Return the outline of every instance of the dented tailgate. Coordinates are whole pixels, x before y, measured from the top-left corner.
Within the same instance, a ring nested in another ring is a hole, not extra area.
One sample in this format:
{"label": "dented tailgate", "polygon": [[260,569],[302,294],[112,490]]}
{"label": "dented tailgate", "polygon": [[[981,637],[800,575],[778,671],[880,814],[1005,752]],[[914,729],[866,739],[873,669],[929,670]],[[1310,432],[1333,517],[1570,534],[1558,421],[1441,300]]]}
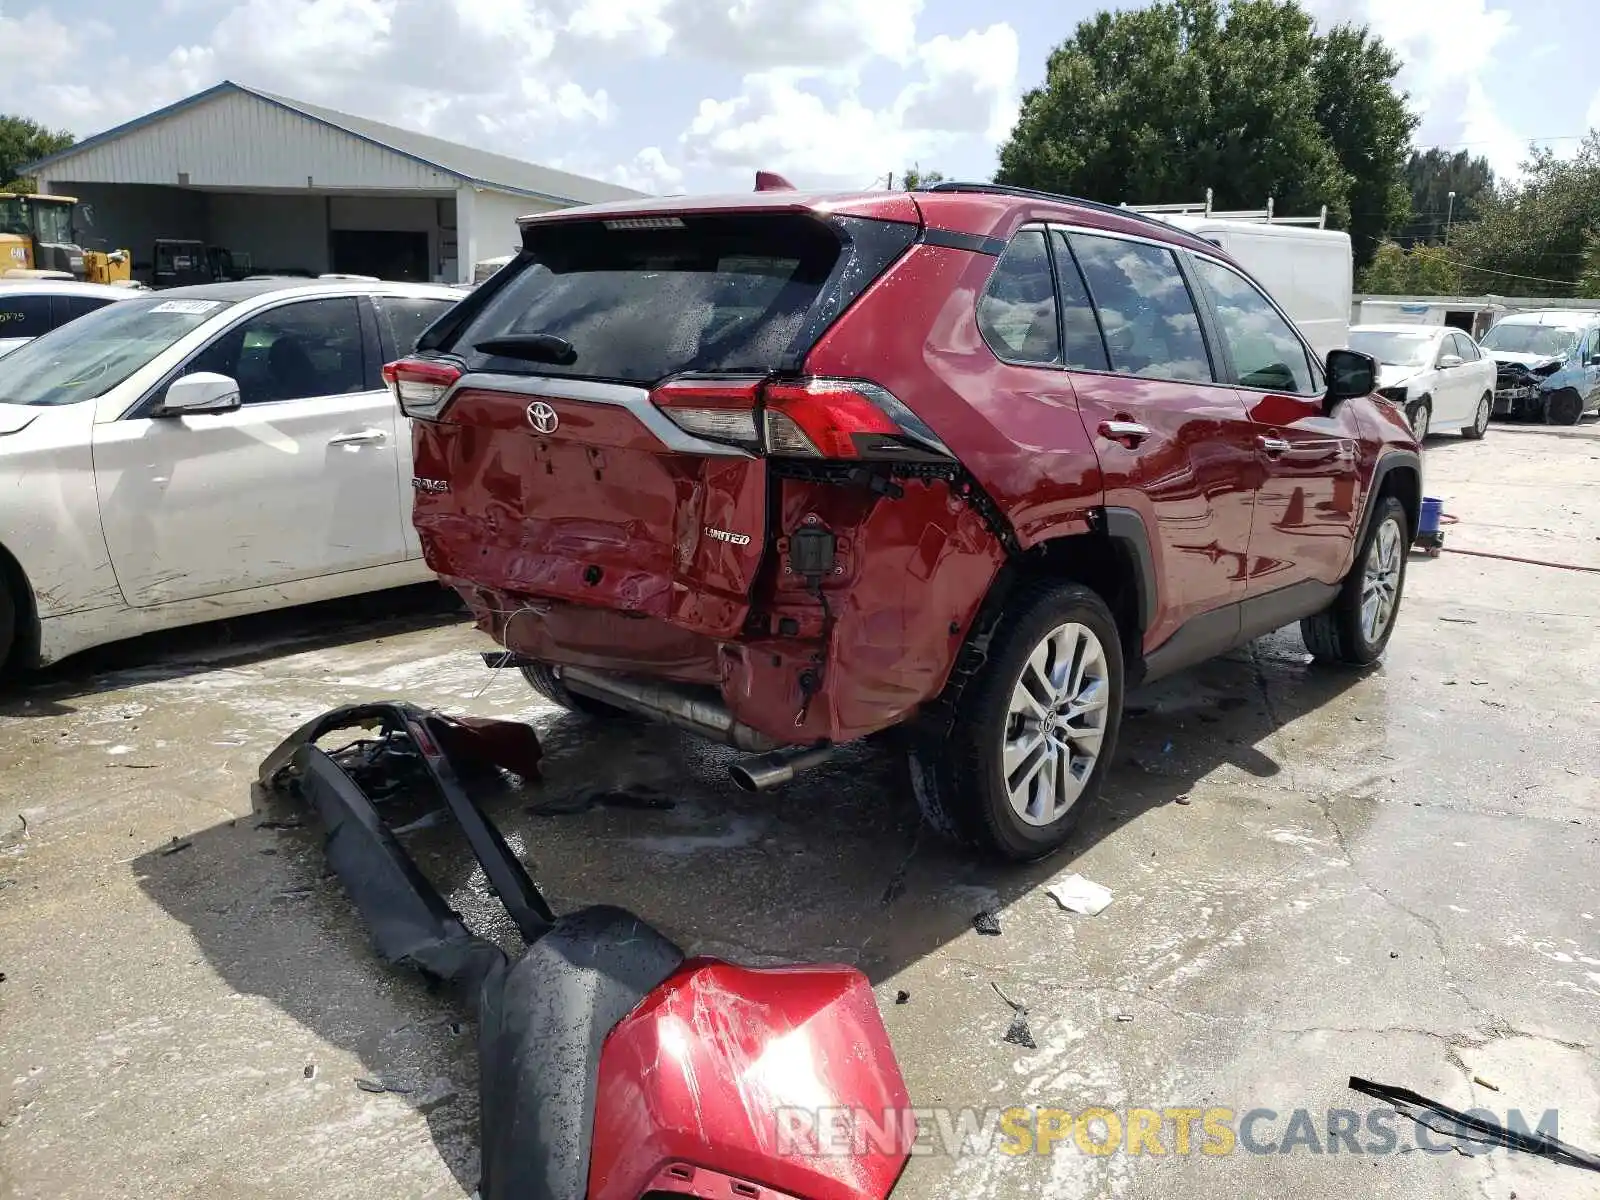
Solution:
{"label": "dented tailgate", "polygon": [[733,448],[701,441],[676,428],[651,405],[645,389],[587,381],[475,375],[463,378],[442,421],[417,423],[415,521],[434,571],[492,589],[655,617],[711,637],[733,637],[742,628],[761,555],[766,517],[766,473],[763,461]]}

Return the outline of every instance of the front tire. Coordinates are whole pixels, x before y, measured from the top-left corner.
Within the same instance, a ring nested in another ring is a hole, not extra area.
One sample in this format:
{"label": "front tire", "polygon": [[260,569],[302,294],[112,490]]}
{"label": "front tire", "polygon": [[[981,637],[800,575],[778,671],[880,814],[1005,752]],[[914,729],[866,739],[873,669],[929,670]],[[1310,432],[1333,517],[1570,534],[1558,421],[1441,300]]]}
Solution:
{"label": "front tire", "polygon": [[1425,441],[1429,433],[1431,422],[1431,399],[1424,398],[1411,405],[1406,411],[1408,420],[1411,425],[1415,437],[1419,445]]}
{"label": "front tire", "polygon": [[522,674],[533,689],[549,701],[570,711],[594,718],[625,718],[632,715],[624,710],[598,700],[571,692],[560,680],[550,665],[542,663],[527,663],[520,668]]}
{"label": "front tire", "polygon": [[1469,440],[1480,440],[1485,436],[1489,423],[1492,411],[1492,394],[1486,391],[1480,400],[1471,425],[1464,427],[1461,431],[1463,437]]}
{"label": "front tire", "polygon": [[4,574],[0,572],[0,675],[4,674],[9,659],[16,642],[17,626],[17,610]]}
{"label": "front tire", "polygon": [[1405,571],[1412,537],[1406,512],[1397,497],[1382,496],[1372,522],[1335,601],[1327,610],[1301,621],[1301,633],[1309,651],[1318,662],[1358,666],[1371,665],[1382,656],[1395,626],[1403,591]]}
{"label": "front tire", "polygon": [[1577,425],[1581,420],[1583,412],[1583,402],[1577,391],[1570,389],[1563,389],[1551,395],[1546,402],[1545,420],[1548,425]]}
{"label": "front tire", "polygon": [[946,835],[1011,861],[1033,861],[1059,848],[1097,797],[1117,742],[1124,696],[1124,667],[1119,629],[1104,601],[1087,586],[1041,581],[1015,596],[994,636],[986,662],[958,695],[953,716],[939,727],[913,729],[908,757],[912,788],[930,824]]}

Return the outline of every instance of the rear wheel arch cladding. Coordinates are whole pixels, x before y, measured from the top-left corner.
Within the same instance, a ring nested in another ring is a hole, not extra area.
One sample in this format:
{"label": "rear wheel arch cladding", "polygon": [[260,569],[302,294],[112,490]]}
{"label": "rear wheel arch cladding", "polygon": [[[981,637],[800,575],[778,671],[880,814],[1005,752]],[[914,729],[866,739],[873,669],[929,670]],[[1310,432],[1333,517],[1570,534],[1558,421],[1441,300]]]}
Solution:
{"label": "rear wheel arch cladding", "polygon": [[1023,560],[1022,577],[1037,579],[1045,578],[1080,583],[1096,593],[1111,611],[1121,635],[1124,662],[1132,673],[1143,658],[1143,634],[1153,625],[1159,604],[1159,585],[1147,531],[1142,518],[1134,509],[1107,509],[1099,531],[1050,539],[1034,546]]}

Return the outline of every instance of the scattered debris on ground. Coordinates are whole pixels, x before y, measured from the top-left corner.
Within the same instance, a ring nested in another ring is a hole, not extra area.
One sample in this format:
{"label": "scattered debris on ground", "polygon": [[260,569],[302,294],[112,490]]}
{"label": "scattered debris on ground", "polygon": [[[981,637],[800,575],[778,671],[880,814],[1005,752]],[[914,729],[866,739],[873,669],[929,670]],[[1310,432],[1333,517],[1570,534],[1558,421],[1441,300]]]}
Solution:
{"label": "scattered debris on ground", "polygon": [[1002,929],[998,912],[985,910],[974,915],[972,919],[973,928],[980,935],[1001,937]]}
{"label": "scattered debris on ground", "polygon": [[1046,891],[1063,909],[1080,915],[1093,916],[1103,911],[1112,902],[1112,893],[1108,889],[1075,873],[1047,886]]}
{"label": "scattered debris on ground", "polygon": [[1012,1019],[1002,1039],[1004,1042],[1032,1050],[1037,1048],[1037,1044],[1032,1034],[1027,1019],[1028,1011],[1026,1007],[1011,1000],[999,989],[998,985],[991,982],[991,986],[1002,1001],[1010,1007],[1013,1014]]}

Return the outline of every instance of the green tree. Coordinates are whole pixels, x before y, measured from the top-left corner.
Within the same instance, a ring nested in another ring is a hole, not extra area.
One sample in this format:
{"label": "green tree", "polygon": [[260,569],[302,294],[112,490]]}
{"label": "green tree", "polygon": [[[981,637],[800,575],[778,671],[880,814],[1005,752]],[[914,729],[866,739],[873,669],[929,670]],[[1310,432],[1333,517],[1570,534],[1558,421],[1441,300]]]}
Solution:
{"label": "green tree", "polygon": [[15,115],[0,115],[0,180],[6,181],[1,186],[15,190],[32,190],[33,181],[19,177],[21,169],[40,159],[65,149],[75,142],[73,135],[64,131],[54,131],[28,118]]}
{"label": "green tree", "polygon": [[1584,298],[1600,298],[1600,233],[1592,232],[1587,235],[1584,255],[1578,281],[1577,294]]}
{"label": "green tree", "polygon": [[945,177],[942,173],[932,170],[924,171],[916,164],[902,172],[902,184],[903,190],[910,191],[928,187],[943,181]]}
{"label": "green tree", "polygon": [[1000,153],[999,182],[1086,195],[1107,202],[1160,203],[1200,200],[1211,187],[1218,208],[1259,208],[1270,195],[1280,213],[1310,213],[1327,204],[1333,225],[1351,229],[1359,261],[1365,262],[1376,241],[1405,217],[1405,193],[1398,180],[1416,118],[1393,87],[1400,63],[1382,41],[1366,30],[1340,25],[1323,37],[1297,0],[1212,0],[1161,0],[1143,9],[1098,14],[1082,23],[1049,57],[1045,83],[1024,96],[1018,123]]}
{"label": "green tree", "polygon": [[1464,264],[1468,287],[1512,295],[1570,295],[1595,255],[1594,240],[1600,229],[1600,130],[1591,130],[1572,158],[1558,158],[1547,148],[1532,148],[1519,181],[1502,185],[1482,200],[1479,219],[1454,228],[1450,245],[1451,257]]}
{"label": "green tree", "polygon": [[[1444,243],[1447,228],[1471,221],[1480,215],[1484,202],[1494,194],[1494,174],[1486,158],[1473,158],[1464,150],[1452,154],[1435,148],[1424,152],[1412,152],[1402,173],[1410,196],[1411,217],[1400,231],[1399,238],[1407,246],[1418,241]],[[1456,193],[1452,206],[1450,192]]]}
{"label": "green tree", "polygon": [[1464,285],[1462,271],[1445,247],[1419,244],[1407,250],[1396,242],[1386,240],[1378,246],[1370,263],[1359,276],[1357,291],[1368,294],[1436,296],[1461,294]]}

